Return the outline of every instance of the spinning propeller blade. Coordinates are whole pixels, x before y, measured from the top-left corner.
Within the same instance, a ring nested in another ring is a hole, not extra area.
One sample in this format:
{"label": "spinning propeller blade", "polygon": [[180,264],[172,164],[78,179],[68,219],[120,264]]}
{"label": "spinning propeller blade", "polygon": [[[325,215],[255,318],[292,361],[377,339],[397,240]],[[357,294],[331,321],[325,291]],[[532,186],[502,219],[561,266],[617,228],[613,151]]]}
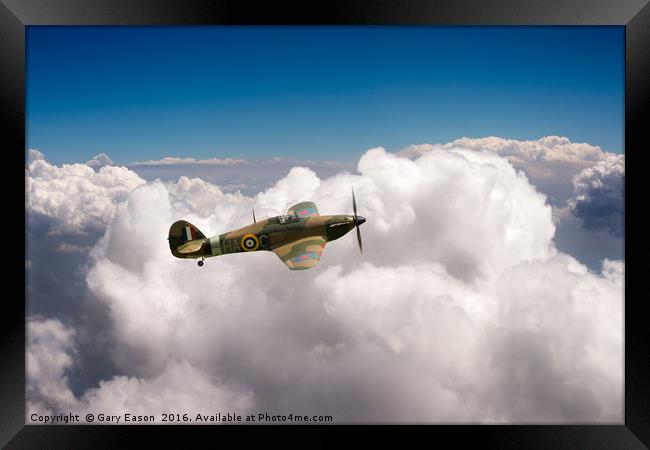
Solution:
{"label": "spinning propeller blade", "polygon": [[354,222],[356,229],[358,242],[361,253],[363,253],[361,236],[359,226],[365,222],[365,218],[357,216],[357,208],[355,196],[354,194],[354,190],[352,189],[353,204],[354,218]]}
{"label": "spinning propeller blade", "polygon": [[356,229],[357,233],[358,242],[360,250],[361,254],[362,252],[362,242],[361,237],[360,230],[358,225],[356,225]]}

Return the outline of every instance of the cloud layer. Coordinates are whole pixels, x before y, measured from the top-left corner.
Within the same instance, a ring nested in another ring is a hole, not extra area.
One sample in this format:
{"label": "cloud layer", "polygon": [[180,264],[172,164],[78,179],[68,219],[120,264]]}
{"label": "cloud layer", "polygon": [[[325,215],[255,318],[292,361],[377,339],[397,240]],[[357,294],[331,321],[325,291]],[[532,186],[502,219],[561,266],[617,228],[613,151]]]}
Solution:
{"label": "cloud layer", "polygon": [[[409,160],[378,148],[368,150],[358,162],[358,174],[343,173],[324,179],[306,167],[296,167],[274,185],[254,196],[228,193],[201,179],[182,178],[175,182],[145,182],[125,168],[103,167],[97,172],[69,166],[57,168],[40,159],[30,172],[41,200],[29,205],[35,211],[57,194],[50,186],[71,184],[95,191],[99,174],[111,175],[124,194],[110,196],[103,191],[95,197],[114,206],[104,218],[85,206],[82,195],[73,196],[66,215],[51,207],[59,229],[74,229],[85,222],[105,224],[107,230],[91,251],[86,283],[90,298],[102,305],[109,318],[105,355],[116,369],[95,386],[75,396],[66,375],[75,369],[75,335],[73,326],[36,318],[29,322],[29,410],[65,409],[122,413],[127,409],[159,416],[170,404],[187,413],[208,412],[327,414],[342,422],[621,423],[623,416],[623,262],[606,260],[597,274],[555,248],[552,208],[522,173],[496,151],[439,146]],[[369,220],[363,225],[364,255],[360,255],[352,234],[327,245],[319,266],[306,272],[290,272],[273,253],[237,254],[208,259],[204,267],[171,257],[165,240],[170,223],[184,217],[210,236],[248,224],[253,206],[258,218],[283,213],[290,205],[307,199],[317,202],[321,214],[351,213],[350,187],[355,189],[360,213]]]}
{"label": "cloud layer", "polygon": [[128,165],[131,166],[137,166],[182,165],[206,165],[229,166],[243,164],[247,164],[247,161],[240,159],[225,158],[225,159],[214,158],[204,159],[187,158],[171,157],[166,157],[159,160],[151,160],[140,162],[133,162]]}
{"label": "cloud layer", "polygon": [[600,147],[584,143],[573,143],[567,137],[553,136],[548,136],[535,140],[524,141],[491,136],[483,138],[470,138],[464,137],[442,145],[423,144],[410,146],[402,150],[401,155],[409,157],[416,156],[437,147],[450,148],[458,147],[481,151],[484,150],[491,151],[508,158],[511,162],[540,160],[549,161],[569,161],[580,162],[591,161],[596,162],[604,159],[604,153]]}
{"label": "cloud layer", "polygon": [[297,160],[275,157],[270,159],[257,161],[236,159],[220,159],[196,160],[192,158],[183,158],[169,157],[161,160],[131,163],[125,165],[147,181],[159,179],[166,181],[177,182],[181,177],[198,178],[211,183],[218,184],[221,190],[225,192],[241,192],[251,196],[269,188],[285,175],[293,167],[298,166],[311,168],[322,178],[327,178],[343,170],[353,171],[356,164],[330,161]]}

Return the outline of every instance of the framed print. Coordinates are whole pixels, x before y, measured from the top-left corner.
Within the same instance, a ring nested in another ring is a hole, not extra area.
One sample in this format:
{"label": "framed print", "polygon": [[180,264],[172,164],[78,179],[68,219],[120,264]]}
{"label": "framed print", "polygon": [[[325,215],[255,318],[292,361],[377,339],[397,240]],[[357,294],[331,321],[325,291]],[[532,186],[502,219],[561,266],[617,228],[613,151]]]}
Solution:
{"label": "framed print", "polygon": [[[37,447],[44,440],[63,449],[81,442],[118,442],[139,432],[166,438],[177,430],[207,434],[236,425],[423,425],[439,436],[517,447],[643,448],[648,442],[648,366],[644,302],[633,287],[639,278],[639,182],[647,96],[649,7],[644,1],[567,3],[499,2],[382,4],[363,2],[248,8],[228,2],[60,2],[2,1],[3,108],[9,136],[9,173],[23,171],[25,246],[7,253],[7,280],[17,280],[24,264],[24,301],[7,301],[8,326],[3,330],[3,442],[10,448]],[[633,175],[625,176],[630,157]]]}

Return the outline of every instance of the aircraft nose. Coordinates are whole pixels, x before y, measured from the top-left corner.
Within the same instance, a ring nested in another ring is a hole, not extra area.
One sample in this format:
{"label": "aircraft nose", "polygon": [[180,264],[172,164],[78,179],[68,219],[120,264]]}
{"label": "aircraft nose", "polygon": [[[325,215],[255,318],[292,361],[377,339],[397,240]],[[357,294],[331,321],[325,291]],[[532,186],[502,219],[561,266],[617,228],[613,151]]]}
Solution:
{"label": "aircraft nose", "polygon": [[357,225],[361,225],[361,224],[365,223],[366,219],[365,218],[361,216],[357,216]]}

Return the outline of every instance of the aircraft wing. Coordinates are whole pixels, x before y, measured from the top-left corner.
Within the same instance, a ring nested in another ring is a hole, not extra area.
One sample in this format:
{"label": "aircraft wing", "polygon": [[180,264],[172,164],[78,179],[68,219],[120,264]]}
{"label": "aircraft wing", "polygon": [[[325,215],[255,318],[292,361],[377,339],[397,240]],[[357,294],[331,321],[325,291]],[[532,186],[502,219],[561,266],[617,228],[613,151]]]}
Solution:
{"label": "aircraft wing", "polygon": [[317,236],[301,239],[281,246],[273,250],[286,265],[291,270],[302,270],[310,268],[316,265],[319,261],[326,242],[324,238]]}
{"label": "aircraft wing", "polygon": [[314,202],[302,202],[289,208],[288,213],[294,212],[300,217],[305,217],[318,216],[319,214],[316,206]]}

